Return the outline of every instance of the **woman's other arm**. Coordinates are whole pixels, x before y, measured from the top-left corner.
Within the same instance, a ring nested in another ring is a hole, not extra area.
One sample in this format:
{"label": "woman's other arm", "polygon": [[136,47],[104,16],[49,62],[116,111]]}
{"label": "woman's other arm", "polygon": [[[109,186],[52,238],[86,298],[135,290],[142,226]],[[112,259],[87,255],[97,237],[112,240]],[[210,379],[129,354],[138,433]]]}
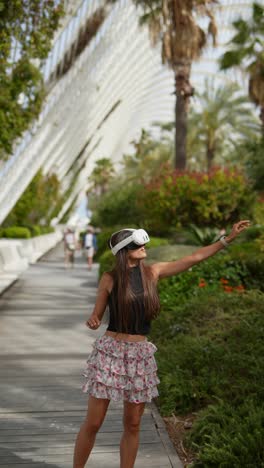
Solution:
{"label": "woman's other arm", "polygon": [[[163,262],[157,263],[152,265],[156,277],[161,278],[172,276],[187,270],[193,266],[210,257],[214,255],[225,247],[221,241],[218,241],[208,246],[199,249],[192,254],[181,259],[175,261],[169,262]],[[233,225],[231,232],[225,239],[227,244],[231,243],[236,237],[250,225],[250,221],[244,220]]]}
{"label": "woman's other arm", "polygon": [[109,295],[113,286],[113,280],[110,274],[104,273],[99,283],[96,301],[95,306],[91,315],[89,319],[87,320],[86,325],[90,328],[94,330],[100,326],[107,304]]}

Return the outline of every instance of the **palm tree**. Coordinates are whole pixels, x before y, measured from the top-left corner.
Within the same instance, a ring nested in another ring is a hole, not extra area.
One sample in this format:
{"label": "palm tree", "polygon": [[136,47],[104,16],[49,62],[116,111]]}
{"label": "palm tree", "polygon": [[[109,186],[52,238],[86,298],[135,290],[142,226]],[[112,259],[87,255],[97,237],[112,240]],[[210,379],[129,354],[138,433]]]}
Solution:
{"label": "palm tree", "polygon": [[124,175],[126,182],[134,182],[145,183],[150,181],[155,175],[159,174],[162,166],[167,163],[170,163],[172,154],[172,142],[161,134],[161,141],[157,141],[151,136],[149,132],[143,129],[140,137],[138,141],[132,141],[135,151],[133,155],[124,155],[122,162]]}
{"label": "palm tree", "polygon": [[260,117],[264,134],[264,7],[259,3],[253,3],[252,19],[246,21],[241,18],[232,23],[236,31],[230,42],[230,49],[220,58],[220,67],[222,70],[226,70],[232,67],[240,67],[248,72],[249,76],[249,96],[256,106],[260,106]]}
{"label": "palm tree", "polygon": [[[168,64],[173,71],[175,76],[175,92],[176,96],[175,117],[176,124],[175,133],[175,159],[174,164],[177,169],[185,169],[186,163],[187,112],[190,98],[194,93],[194,89],[190,82],[191,66],[193,61],[199,59],[207,43],[207,39],[210,34],[213,38],[213,42],[215,46],[217,29],[211,7],[218,2],[215,0],[134,0],[135,4],[143,9],[143,14],[140,19],[141,24],[147,23],[149,28],[151,42],[154,46],[160,39],[162,43],[162,62]],[[206,32],[196,23],[197,15],[203,15],[209,18],[208,30]]]}
{"label": "palm tree", "polygon": [[101,158],[96,161],[95,166],[89,178],[89,181],[91,185],[91,191],[98,195],[102,195],[106,192],[110,182],[113,177],[115,172],[114,168],[113,163],[109,158]]}
{"label": "palm tree", "polygon": [[216,87],[213,82],[207,80],[204,91],[198,95],[198,100],[196,103],[197,110],[193,110],[188,121],[188,125],[190,129],[189,135],[195,141],[196,151],[206,157],[207,170],[210,171],[216,156],[225,154],[227,149],[230,151],[242,140],[251,139],[256,137],[260,127],[250,108],[250,103],[247,97],[242,95],[237,84],[232,83],[223,87]]}

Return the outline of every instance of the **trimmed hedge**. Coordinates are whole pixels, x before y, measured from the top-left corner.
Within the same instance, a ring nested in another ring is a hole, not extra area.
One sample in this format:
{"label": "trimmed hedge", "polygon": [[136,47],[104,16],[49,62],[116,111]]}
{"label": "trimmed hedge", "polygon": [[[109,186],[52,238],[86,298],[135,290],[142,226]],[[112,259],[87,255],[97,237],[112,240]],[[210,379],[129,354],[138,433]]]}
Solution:
{"label": "trimmed hedge", "polygon": [[5,238],[11,238],[13,239],[24,238],[26,239],[31,237],[31,233],[29,229],[25,227],[14,226],[12,227],[8,227],[1,230],[0,235]]}
{"label": "trimmed hedge", "polygon": [[32,226],[25,227],[21,226],[12,226],[4,228],[0,228],[0,237],[4,238],[21,239],[26,239],[54,232],[54,228],[53,228],[49,226],[40,226],[34,225]]}

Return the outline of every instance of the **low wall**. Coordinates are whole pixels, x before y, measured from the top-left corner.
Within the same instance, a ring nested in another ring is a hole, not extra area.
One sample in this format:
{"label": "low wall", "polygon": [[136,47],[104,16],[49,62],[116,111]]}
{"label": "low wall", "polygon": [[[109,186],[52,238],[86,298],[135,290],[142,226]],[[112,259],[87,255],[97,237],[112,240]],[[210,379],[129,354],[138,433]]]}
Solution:
{"label": "low wall", "polygon": [[34,263],[57,244],[62,238],[62,231],[56,231],[56,232],[28,239],[0,239],[0,293],[1,293],[14,282],[23,271],[27,269],[30,264]]}

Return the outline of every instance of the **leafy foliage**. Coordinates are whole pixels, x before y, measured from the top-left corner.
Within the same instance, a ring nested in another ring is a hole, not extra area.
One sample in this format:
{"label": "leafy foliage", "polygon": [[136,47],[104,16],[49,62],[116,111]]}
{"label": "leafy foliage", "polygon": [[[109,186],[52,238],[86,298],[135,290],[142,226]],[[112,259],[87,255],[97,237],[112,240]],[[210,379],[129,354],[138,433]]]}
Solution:
{"label": "leafy foliage", "polygon": [[233,25],[235,29],[235,34],[230,42],[230,49],[221,57],[220,64],[222,70],[226,70],[232,67],[236,67],[240,66],[248,72],[249,76],[249,96],[256,105],[261,107],[260,117],[264,127],[264,58],[263,51],[264,29],[264,6],[257,2],[254,2],[252,8],[252,17],[250,21],[240,18],[233,22]]}
{"label": "leafy foliage", "polygon": [[142,187],[136,183],[132,184],[124,185],[123,181],[117,181],[105,195],[101,197],[97,204],[95,213],[93,215],[91,222],[94,225],[109,227],[119,225],[138,225],[141,220],[139,211],[137,207],[137,201],[140,195]]}
{"label": "leafy foliage", "polygon": [[192,245],[200,245],[205,246],[210,244],[211,243],[216,242],[220,236],[220,232],[219,229],[215,228],[199,228],[193,224],[190,224],[188,231],[187,232],[186,230],[188,242],[189,240]]}
{"label": "leafy foliage", "polygon": [[261,191],[264,187],[264,156],[263,158],[264,152],[264,136],[258,141],[248,143],[245,147],[246,152],[247,150],[247,154],[246,169],[249,177],[253,183],[253,187],[257,190]]}
{"label": "leafy foliage", "polygon": [[180,226],[188,226],[191,222],[199,227],[210,226],[216,226],[220,228],[227,224],[234,221],[244,214],[248,217],[251,212],[255,196],[243,175],[234,170],[225,170],[217,169],[208,174],[200,173],[193,173],[172,171],[165,169],[156,180],[146,186],[142,192],[138,204],[139,210],[141,214],[141,219],[144,219],[144,225],[154,233],[163,233]]}
{"label": "leafy foliage", "polygon": [[158,175],[160,171],[160,167],[167,163],[170,163],[172,159],[173,147],[171,131],[167,132],[162,126],[157,123],[155,125],[159,127],[161,140],[159,141],[151,137],[150,133],[143,129],[140,138],[136,141],[132,142],[135,152],[131,155],[124,155],[122,162],[123,169],[122,173],[127,183],[136,182],[145,183],[150,181],[154,177]]}
{"label": "leafy foliage", "polygon": [[32,2],[26,2],[22,0],[17,0],[12,2],[0,1],[0,105],[0,159],[5,159],[12,150],[13,141],[27,128],[29,124],[39,113],[44,96],[44,91],[41,74],[38,62],[46,58],[51,47],[54,33],[59,24],[59,20],[63,13],[63,1],[50,0],[46,2],[39,0]]}
{"label": "leafy foliage", "polygon": [[89,178],[89,181],[91,185],[90,192],[97,194],[95,195],[100,195],[104,194],[107,190],[111,181],[115,173],[113,162],[108,158],[101,158],[96,161],[95,166]]}
{"label": "leafy foliage", "polygon": [[200,293],[184,302],[179,294],[177,304],[169,310],[162,301],[163,308],[161,315],[153,324],[152,337],[159,346],[158,360],[161,380],[159,405],[163,414],[170,414],[174,411],[179,412],[197,411],[220,398],[237,405],[241,404],[246,397],[255,396],[260,402],[263,397],[263,365],[262,361],[263,347],[262,333],[264,317],[262,312],[263,296],[260,292],[255,292],[227,294],[223,292],[213,294],[202,289]]}
{"label": "leafy foliage", "polygon": [[254,140],[260,133],[260,126],[257,119],[252,112],[248,97],[241,95],[241,91],[237,85],[233,83],[222,87],[216,87],[213,81],[206,80],[204,91],[197,96],[196,108],[190,112],[188,123],[188,160],[192,159],[206,161],[207,171],[216,163],[216,158],[221,160],[224,157],[228,159],[228,153],[234,149],[239,141]]}
{"label": "leafy foliage", "polygon": [[190,466],[194,468],[205,467],[212,468],[218,466],[225,468],[240,466],[244,466],[249,468],[264,467],[264,449],[263,445],[264,433],[264,407],[262,403],[256,404],[253,399],[248,398],[240,405],[235,407],[227,402],[219,401],[218,405],[211,405],[205,410],[200,412],[198,418],[195,422],[189,437],[188,438],[188,444],[194,449],[199,450],[197,460]]}
{"label": "leafy foliage", "polygon": [[60,199],[60,186],[56,175],[53,174],[44,176],[40,170],[33,179],[5,220],[3,224],[4,227],[8,227],[13,225],[29,227],[38,224],[48,224],[53,215],[53,209]]}
{"label": "leafy foliage", "polygon": [[26,228],[27,227],[16,226],[12,226],[10,227],[4,228],[0,230],[0,237],[7,238],[15,238],[13,239],[20,238],[26,238],[26,239],[31,237],[31,234],[30,229]]}

